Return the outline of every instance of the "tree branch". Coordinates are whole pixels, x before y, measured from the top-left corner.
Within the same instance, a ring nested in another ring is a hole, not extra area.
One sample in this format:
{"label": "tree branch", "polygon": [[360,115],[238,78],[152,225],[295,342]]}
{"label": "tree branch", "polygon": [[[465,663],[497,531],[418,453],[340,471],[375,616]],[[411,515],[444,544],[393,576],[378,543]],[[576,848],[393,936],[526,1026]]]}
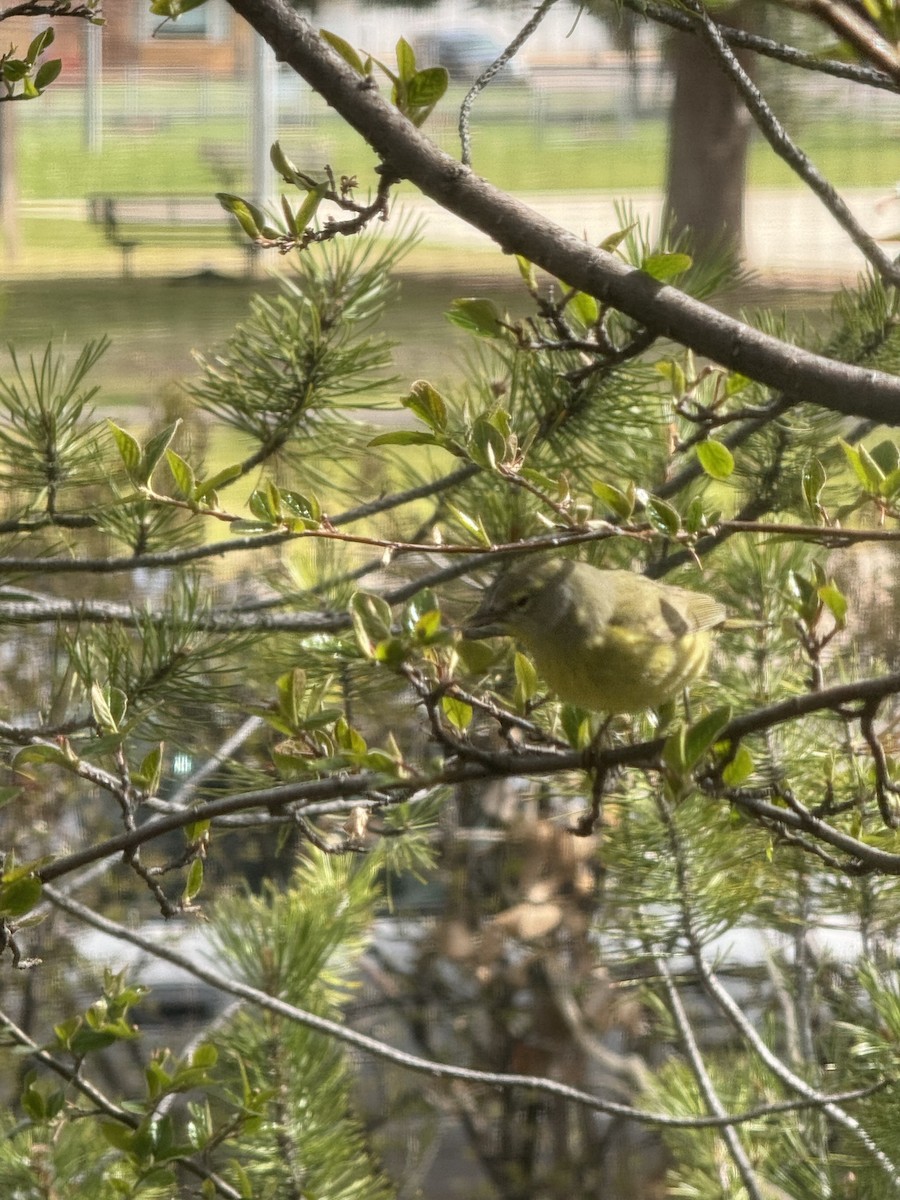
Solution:
{"label": "tree branch", "polygon": [[278,59],[289,64],[375,149],[387,171],[409,180],[434,201],[491,237],[505,253],[521,255],[565,283],[623,311],[647,327],[757,381],[830,410],[868,418],[889,424],[900,423],[900,378],[842,363],[801,350],[726,316],[578,238],[502,192],[439,149],[380,95],[372,79],[362,78],[326,44],[285,0],[229,0],[230,4],[272,47]]}
{"label": "tree branch", "polygon": [[761,1106],[756,1109],[720,1117],[682,1117],[650,1112],[603,1099],[568,1085],[537,1076],[489,1072],[455,1066],[401,1051],[380,1040],[358,1032],[344,1025],[297,1007],[221,973],[97,914],[87,907],[49,887],[44,890],[54,905],[95,928],[138,947],[158,958],[169,962],[220,991],[234,996],[377,1057],[434,1078],[455,1079],[494,1088],[520,1088],[569,1100],[596,1111],[662,1128],[721,1128],[785,1112],[871,1095],[871,1089],[853,1093],[849,1097],[807,1096],[794,1102]]}

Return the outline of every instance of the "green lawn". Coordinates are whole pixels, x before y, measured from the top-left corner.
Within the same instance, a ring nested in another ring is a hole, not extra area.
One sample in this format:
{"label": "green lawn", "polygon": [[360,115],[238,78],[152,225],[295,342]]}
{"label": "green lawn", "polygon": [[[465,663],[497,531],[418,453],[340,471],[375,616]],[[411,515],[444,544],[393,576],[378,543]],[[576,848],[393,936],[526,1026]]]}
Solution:
{"label": "green lawn", "polygon": [[[120,90],[109,107],[102,155],[91,155],[82,145],[80,117],[69,106],[37,104],[21,107],[19,156],[20,194],[26,199],[81,197],[94,191],[211,192],[224,189],[224,178],[208,160],[221,150],[230,165],[245,152],[248,122],[244,117],[205,115],[192,120],[171,111],[177,89],[150,92],[143,84],[139,113],[124,109]],[[664,179],[666,126],[663,116],[623,124],[611,114],[585,105],[577,93],[556,94],[539,106],[527,89],[504,89],[475,111],[473,126],[474,167],[502,188],[518,192],[661,187]],[[793,132],[814,162],[837,187],[892,186],[900,176],[900,142],[885,125],[850,116],[846,121],[830,119]],[[303,121],[281,129],[281,141],[302,168],[315,172],[329,162],[337,173],[358,174],[363,188],[373,184],[374,155],[341,120],[312,101],[306,108]],[[801,186],[792,173],[757,136],[750,161],[749,186]],[[450,153],[457,153],[455,97],[431,119],[430,132]],[[212,114],[220,100],[234,112],[234,88],[206,97]]]}

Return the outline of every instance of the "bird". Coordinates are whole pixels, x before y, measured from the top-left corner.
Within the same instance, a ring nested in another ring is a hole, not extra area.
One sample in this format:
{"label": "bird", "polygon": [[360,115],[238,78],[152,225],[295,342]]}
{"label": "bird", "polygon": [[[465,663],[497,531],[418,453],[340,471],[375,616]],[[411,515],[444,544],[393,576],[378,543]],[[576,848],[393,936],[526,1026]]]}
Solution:
{"label": "bird", "polygon": [[499,573],[464,628],[466,638],[515,637],[529,652],[539,673],[561,701],[606,715],[631,714],[663,706],[706,670],[711,645],[710,632],[725,623],[728,610],[710,595],[652,580],[628,570],[603,569],[572,559],[554,558],[537,561],[531,557]]}

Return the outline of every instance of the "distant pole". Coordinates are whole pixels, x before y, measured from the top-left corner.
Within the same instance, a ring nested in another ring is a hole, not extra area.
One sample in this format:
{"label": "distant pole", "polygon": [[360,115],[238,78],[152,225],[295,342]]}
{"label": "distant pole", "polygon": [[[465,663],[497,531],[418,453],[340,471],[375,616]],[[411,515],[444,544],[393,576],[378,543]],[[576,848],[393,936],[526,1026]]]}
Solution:
{"label": "distant pole", "polygon": [[252,188],[254,204],[264,209],[272,206],[276,199],[274,183],[274,172],[269,158],[270,148],[276,137],[276,90],[277,82],[276,63],[273,52],[263,38],[254,34],[251,138]]}
{"label": "distant pole", "polygon": [[90,22],[85,22],[85,67],[84,90],[84,144],[89,153],[98,154],[102,151],[103,133],[102,90],[102,28]]}

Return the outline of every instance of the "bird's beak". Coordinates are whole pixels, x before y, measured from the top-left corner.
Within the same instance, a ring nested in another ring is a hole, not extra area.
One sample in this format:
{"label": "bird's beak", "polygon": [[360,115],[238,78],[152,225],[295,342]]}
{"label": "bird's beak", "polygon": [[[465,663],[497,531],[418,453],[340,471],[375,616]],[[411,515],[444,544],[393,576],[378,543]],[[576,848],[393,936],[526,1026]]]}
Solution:
{"label": "bird's beak", "polygon": [[479,608],[466,623],[463,627],[463,637],[471,640],[488,638],[508,635],[508,631],[503,624],[498,621],[496,613],[492,610]]}

